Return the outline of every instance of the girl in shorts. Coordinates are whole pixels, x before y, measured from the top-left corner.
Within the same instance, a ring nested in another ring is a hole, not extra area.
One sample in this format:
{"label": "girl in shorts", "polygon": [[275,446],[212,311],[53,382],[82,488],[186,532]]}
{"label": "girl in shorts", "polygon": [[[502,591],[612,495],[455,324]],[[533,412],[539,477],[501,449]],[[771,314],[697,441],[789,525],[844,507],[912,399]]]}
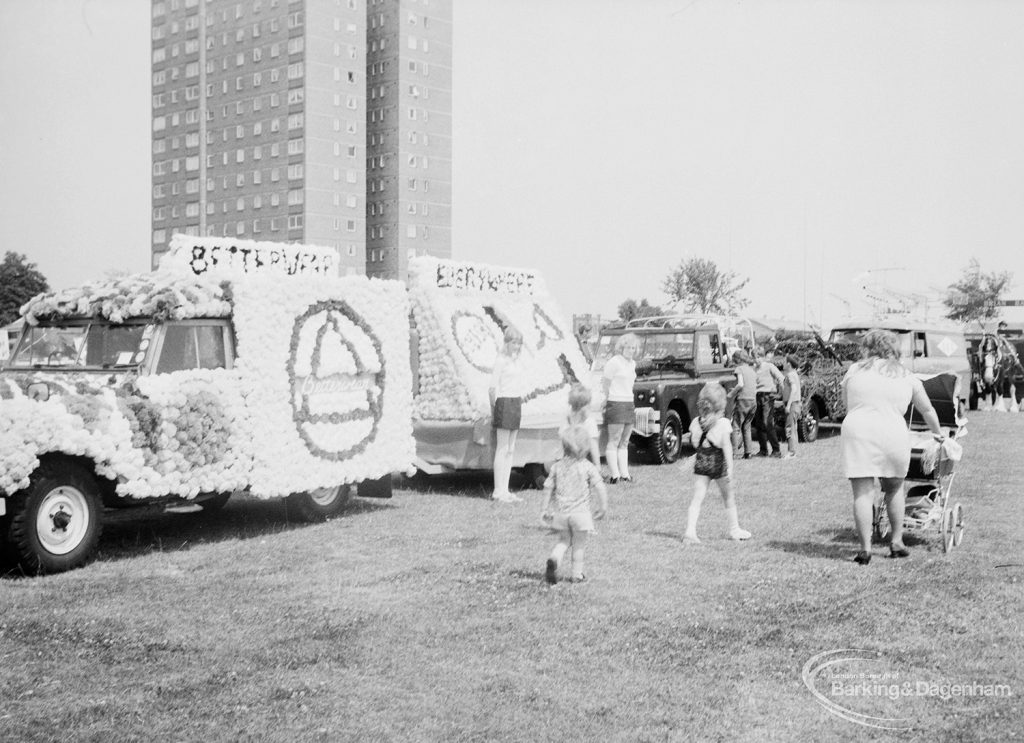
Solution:
{"label": "girl in shorts", "polygon": [[710,482],[716,481],[723,498],[729,526],[729,537],[735,540],[745,540],[751,537],[750,532],[740,528],[731,479],[733,468],[732,445],[731,441],[732,427],[730,422],[724,418],[727,397],[724,388],[717,382],[707,382],[700,391],[697,402],[698,418],[693,421],[690,427],[691,442],[696,452],[694,459],[694,493],[689,507],[684,540],[691,543],[700,543],[696,530],[697,519]]}
{"label": "girl in shorts", "polygon": [[[571,425],[561,430],[561,434],[564,456],[552,465],[545,484],[541,518],[559,536],[546,563],[545,579],[551,584],[557,583],[559,567],[566,552],[571,546],[572,576],[574,582],[584,582],[583,561],[588,536],[594,529],[594,520],[603,519],[607,510],[607,492],[597,467],[587,458],[592,437],[583,425]],[[590,500],[595,490],[601,501],[599,506],[592,514]]]}
{"label": "girl in shorts", "polygon": [[510,479],[518,431],[520,427],[524,379],[520,358],[523,341],[523,335],[513,327],[508,327],[504,334],[504,347],[497,357],[494,365],[489,393],[492,411],[492,423],[496,438],[493,467],[494,487],[492,499],[507,503],[521,502],[520,498],[509,491]]}
{"label": "girl in shorts", "polygon": [[614,484],[620,481],[632,482],[628,467],[628,446],[634,423],[633,387],[636,377],[635,355],[639,349],[639,339],[635,334],[627,333],[616,339],[615,353],[605,364],[602,375],[606,402],[604,418],[608,436],[605,455],[610,473],[609,483]]}

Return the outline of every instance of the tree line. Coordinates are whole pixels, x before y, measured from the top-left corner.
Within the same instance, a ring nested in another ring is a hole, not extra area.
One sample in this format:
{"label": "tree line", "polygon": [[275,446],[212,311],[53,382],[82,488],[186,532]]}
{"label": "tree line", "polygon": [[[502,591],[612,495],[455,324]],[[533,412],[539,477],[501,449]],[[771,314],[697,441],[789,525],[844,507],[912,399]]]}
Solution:
{"label": "tree line", "polygon": [[[733,271],[722,271],[712,259],[694,257],[683,260],[664,277],[661,288],[669,300],[666,308],[650,304],[646,297],[639,300],[627,298],[617,308],[619,321],[624,322],[639,318],[674,313],[717,314],[737,314],[750,304],[743,292],[750,281]],[[965,323],[991,321],[999,316],[1002,299],[1011,285],[1012,273],[1008,271],[984,272],[978,260],[972,258],[958,280],[948,286],[943,302],[947,309],[946,318]],[[0,327],[17,320],[21,306],[39,293],[50,290],[45,277],[25,255],[8,250],[0,266]]]}

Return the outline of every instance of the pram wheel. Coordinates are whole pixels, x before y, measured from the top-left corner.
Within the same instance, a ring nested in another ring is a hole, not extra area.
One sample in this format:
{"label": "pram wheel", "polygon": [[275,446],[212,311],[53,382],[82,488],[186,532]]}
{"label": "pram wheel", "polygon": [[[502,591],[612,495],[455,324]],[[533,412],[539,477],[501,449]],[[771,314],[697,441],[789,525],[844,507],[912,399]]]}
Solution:
{"label": "pram wheel", "polygon": [[956,525],[954,509],[947,509],[942,512],[941,519],[940,528],[943,547],[943,551],[947,553],[951,551],[955,544],[955,537]]}
{"label": "pram wheel", "polygon": [[883,507],[876,506],[874,509],[873,528],[873,536],[875,540],[880,542],[888,536],[890,529],[888,518]]}
{"label": "pram wheel", "polygon": [[965,520],[963,510],[960,503],[956,503],[953,508],[953,546],[959,546],[962,540],[965,526]]}

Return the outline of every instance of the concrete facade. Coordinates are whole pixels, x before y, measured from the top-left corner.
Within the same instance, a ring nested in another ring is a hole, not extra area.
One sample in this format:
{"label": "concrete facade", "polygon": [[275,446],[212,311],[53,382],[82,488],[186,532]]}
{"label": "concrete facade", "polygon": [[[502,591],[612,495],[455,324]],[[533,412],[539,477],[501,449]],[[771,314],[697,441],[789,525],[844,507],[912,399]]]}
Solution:
{"label": "concrete facade", "polygon": [[314,244],[337,248],[343,272],[402,279],[408,250],[450,257],[451,207],[451,1],[444,0],[152,0],[152,185],[152,257],[155,266],[174,233]]}

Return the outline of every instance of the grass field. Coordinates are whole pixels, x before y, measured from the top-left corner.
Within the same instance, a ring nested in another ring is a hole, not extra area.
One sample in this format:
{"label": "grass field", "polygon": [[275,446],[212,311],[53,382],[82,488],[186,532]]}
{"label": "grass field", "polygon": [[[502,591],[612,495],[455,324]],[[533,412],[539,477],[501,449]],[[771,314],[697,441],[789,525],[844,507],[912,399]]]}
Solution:
{"label": "grass field", "polygon": [[[964,544],[944,555],[936,531],[907,539],[912,557],[893,561],[879,544],[869,567],[855,566],[850,494],[838,468],[838,437],[827,432],[796,459],[737,462],[740,518],[754,536],[746,544],[728,541],[720,499],[710,494],[701,517],[702,546],[681,543],[692,477],[683,466],[634,466],[635,484],[611,487],[611,510],[588,552],[588,584],[545,585],[542,566],[552,541],[538,522],[539,491],[521,491],[527,502],[513,506],[490,503],[486,476],[454,476],[402,484],[391,501],[356,500],[344,517],[319,525],[289,524],[280,503],[238,498],[221,513],[180,515],[137,513],[108,522],[98,560],[82,569],[53,577],[0,579],[0,741],[282,741],[799,740],[1002,741],[1021,737],[1024,729],[1024,499],[1024,415],[973,412],[952,494],[968,511]],[[908,684],[912,695],[837,691],[829,684],[855,684],[839,675],[817,677],[817,687],[848,711],[899,721],[900,732],[870,728],[825,710],[802,679],[805,664],[818,654],[847,649],[873,654],[828,671],[869,672],[874,682]],[[1013,695],[940,696],[949,685],[1003,685]]]}

